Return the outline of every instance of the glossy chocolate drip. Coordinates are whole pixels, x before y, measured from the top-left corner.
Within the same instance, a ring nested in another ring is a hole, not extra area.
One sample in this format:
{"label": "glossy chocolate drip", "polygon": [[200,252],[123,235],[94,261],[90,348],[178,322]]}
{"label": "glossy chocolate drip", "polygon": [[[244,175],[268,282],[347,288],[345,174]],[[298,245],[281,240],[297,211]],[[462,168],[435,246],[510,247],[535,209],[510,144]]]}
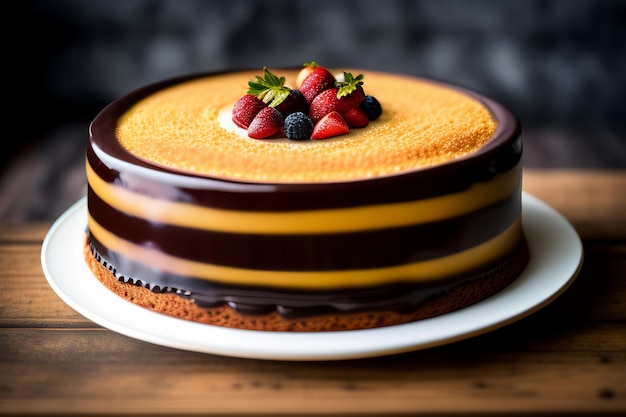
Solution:
{"label": "glossy chocolate drip", "polygon": [[[348,290],[312,291],[283,290],[258,286],[239,286],[223,285],[209,281],[177,276],[160,271],[156,271],[147,266],[130,261],[122,255],[98,248],[89,237],[91,251],[98,261],[105,265],[118,280],[135,285],[143,286],[156,292],[174,292],[180,296],[194,300],[200,306],[209,308],[226,305],[243,315],[261,315],[275,311],[287,318],[297,318],[330,313],[348,313],[377,310],[394,311],[401,313],[413,312],[423,301],[444,293],[459,285],[484,278],[505,268],[511,268],[516,264],[526,263],[525,242],[521,240],[512,253],[486,266],[480,270],[470,271],[461,277],[454,277],[435,286],[431,284],[422,285],[407,283],[400,283],[370,288],[352,288]],[[185,284],[185,290],[176,285]]]}
{"label": "glossy chocolate drip", "polygon": [[[410,201],[441,196],[466,190],[474,183],[492,180],[496,174],[508,171],[517,165],[521,158],[521,137],[517,131],[517,136],[496,152],[483,157],[489,161],[482,165],[473,160],[459,161],[407,174],[401,177],[393,176],[361,181],[313,184],[260,184],[242,183],[204,178],[195,178],[191,175],[182,176],[172,173],[164,178],[171,183],[162,182],[163,178],[156,180],[149,177],[120,172],[105,165],[99,159],[95,142],[87,148],[87,158],[95,173],[105,181],[141,195],[172,201],[189,203],[201,206],[235,210],[256,211],[289,211],[325,209]],[[181,178],[193,178],[197,185],[198,189],[176,184],[182,183]]]}

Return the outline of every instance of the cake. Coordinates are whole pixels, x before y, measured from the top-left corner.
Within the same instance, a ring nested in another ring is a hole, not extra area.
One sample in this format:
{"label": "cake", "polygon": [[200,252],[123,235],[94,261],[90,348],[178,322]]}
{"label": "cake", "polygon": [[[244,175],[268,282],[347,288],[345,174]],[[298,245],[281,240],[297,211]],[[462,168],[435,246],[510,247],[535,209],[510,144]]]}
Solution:
{"label": "cake", "polygon": [[[361,94],[352,110],[332,111],[336,120],[313,140],[310,128],[294,140],[292,119],[318,130],[323,115],[313,115],[313,96],[297,111],[285,111],[273,100],[283,92],[304,96],[306,78],[322,67],[311,65],[304,68],[193,74],[152,84],[123,96],[104,108],[91,123],[86,161],[88,217],[84,248],[86,263],[103,285],[128,301],[165,315],[212,325],[260,331],[328,331],[364,329],[407,323],[456,311],[493,295],[517,279],[529,260],[521,219],[521,130],[518,121],[503,105],[474,91],[435,80],[374,71],[331,71],[337,88],[351,87],[347,93],[329,95],[328,102],[342,102],[356,90]],[[284,124],[282,128],[257,139],[254,119],[263,112]],[[253,112],[239,109],[240,101],[256,101],[254,94],[264,102]],[[270,77],[281,86],[254,91]],[[379,107],[372,116],[364,96]]]}

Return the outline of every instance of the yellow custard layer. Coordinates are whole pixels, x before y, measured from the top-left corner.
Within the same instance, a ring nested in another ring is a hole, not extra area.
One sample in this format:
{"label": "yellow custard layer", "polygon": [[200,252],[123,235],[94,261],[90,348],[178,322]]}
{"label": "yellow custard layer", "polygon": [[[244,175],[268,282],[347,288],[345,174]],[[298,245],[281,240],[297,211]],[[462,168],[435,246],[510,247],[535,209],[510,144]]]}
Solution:
{"label": "yellow custard layer", "polygon": [[[337,233],[408,226],[454,218],[504,200],[518,189],[521,176],[521,164],[487,182],[476,183],[467,190],[454,194],[409,202],[347,208],[274,213],[266,212],[222,210],[157,199],[138,194],[104,181],[96,175],[92,168],[87,164],[89,187],[107,204],[129,215],[160,224],[234,233],[271,234],[298,234]],[[152,266],[173,274],[196,277],[227,284],[258,285],[304,289],[328,289],[389,284],[399,280],[415,282],[444,278],[488,264],[513,250],[522,235],[520,218],[501,234],[486,242],[461,252],[435,259],[390,267],[341,271],[260,271],[191,261],[166,254],[155,249],[134,244],[117,236],[90,216],[88,222],[89,231],[107,248],[139,263],[148,263]]]}
{"label": "yellow custard layer", "polygon": [[[230,73],[194,80],[162,90],[137,103],[119,121],[116,134],[121,145],[136,156],[160,165],[185,172],[235,180],[282,183],[343,181],[384,176],[426,167],[460,158],[477,150],[491,138],[497,127],[489,112],[480,102],[453,89],[408,77],[363,71],[352,71],[354,75],[364,73],[364,91],[378,99],[383,109],[382,116],[363,129],[352,129],[350,134],[323,140],[302,142],[283,139],[249,139],[243,130],[220,118],[247,90],[247,82],[261,72]],[[288,82],[295,79],[296,72],[275,70],[275,75],[286,75]]]}
{"label": "yellow custard layer", "polygon": [[153,222],[197,229],[236,233],[269,234],[334,233],[407,226],[442,220],[468,213],[504,199],[518,187],[521,175],[521,164],[487,182],[476,183],[463,192],[417,201],[335,209],[280,212],[238,211],[212,208],[154,198],[136,193],[103,181],[87,163],[86,170],[89,185],[98,196],[109,205],[130,215]]}
{"label": "yellow custard layer", "polygon": [[425,261],[380,268],[333,271],[277,271],[255,270],[223,266],[192,261],[168,255],[154,249],[140,246],[119,238],[105,229],[90,216],[88,220],[90,232],[110,250],[122,253],[131,260],[145,264],[147,259],[150,266],[169,273],[194,277],[220,283],[238,285],[260,285],[270,287],[317,290],[374,286],[402,282],[426,282],[441,278],[450,277],[485,265],[512,251],[522,236],[521,218],[498,236],[482,244],[451,255]]}

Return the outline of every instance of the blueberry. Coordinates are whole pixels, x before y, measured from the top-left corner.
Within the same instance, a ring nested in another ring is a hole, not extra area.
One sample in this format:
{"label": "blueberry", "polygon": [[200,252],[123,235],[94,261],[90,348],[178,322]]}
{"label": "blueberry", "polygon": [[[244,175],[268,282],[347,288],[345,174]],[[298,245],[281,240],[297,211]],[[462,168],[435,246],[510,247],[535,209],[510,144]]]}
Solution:
{"label": "blueberry", "polygon": [[310,139],[314,126],[312,121],[304,112],[294,112],[287,116],[284,121],[284,133],[287,138],[295,140],[305,140]]}
{"label": "blueberry", "polygon": [[382,112],[381,106],[378,100],[374,96],[367,95],[362,101],[360,105],[361,109],[365,112],[369,120],[374,120],[380,116]]}

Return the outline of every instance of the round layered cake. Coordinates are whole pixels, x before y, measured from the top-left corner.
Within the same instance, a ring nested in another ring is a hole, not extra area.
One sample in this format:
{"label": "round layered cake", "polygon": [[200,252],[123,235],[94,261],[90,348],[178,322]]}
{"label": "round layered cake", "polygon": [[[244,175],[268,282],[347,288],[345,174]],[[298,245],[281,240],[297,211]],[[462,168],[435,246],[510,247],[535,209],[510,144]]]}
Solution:
{"label": "round layered cake", "polygon": [[[259,76],[259,70],[189,75],[148,86],[112,102],[93,120],[87,149],[88,211],[85,256],[90,269],[103,284],[123,298],[160,313],[212,325],[268,331],[327,331],[361,329],[399,324],[440,315],[477,303],[501,290],[519,276],[529,260],[521,223],[521,129],[515,117],[500,104],[475,92],[436,81],[362,70],[362,89],[378,101],[383,112],[364,126],[321,140],[291,140],[280,132],[263,139],[252,138],[246,129],[233,121],[233,106],[247,91],[248,82]],[[296,91],[298,70],[275,70]]]}

